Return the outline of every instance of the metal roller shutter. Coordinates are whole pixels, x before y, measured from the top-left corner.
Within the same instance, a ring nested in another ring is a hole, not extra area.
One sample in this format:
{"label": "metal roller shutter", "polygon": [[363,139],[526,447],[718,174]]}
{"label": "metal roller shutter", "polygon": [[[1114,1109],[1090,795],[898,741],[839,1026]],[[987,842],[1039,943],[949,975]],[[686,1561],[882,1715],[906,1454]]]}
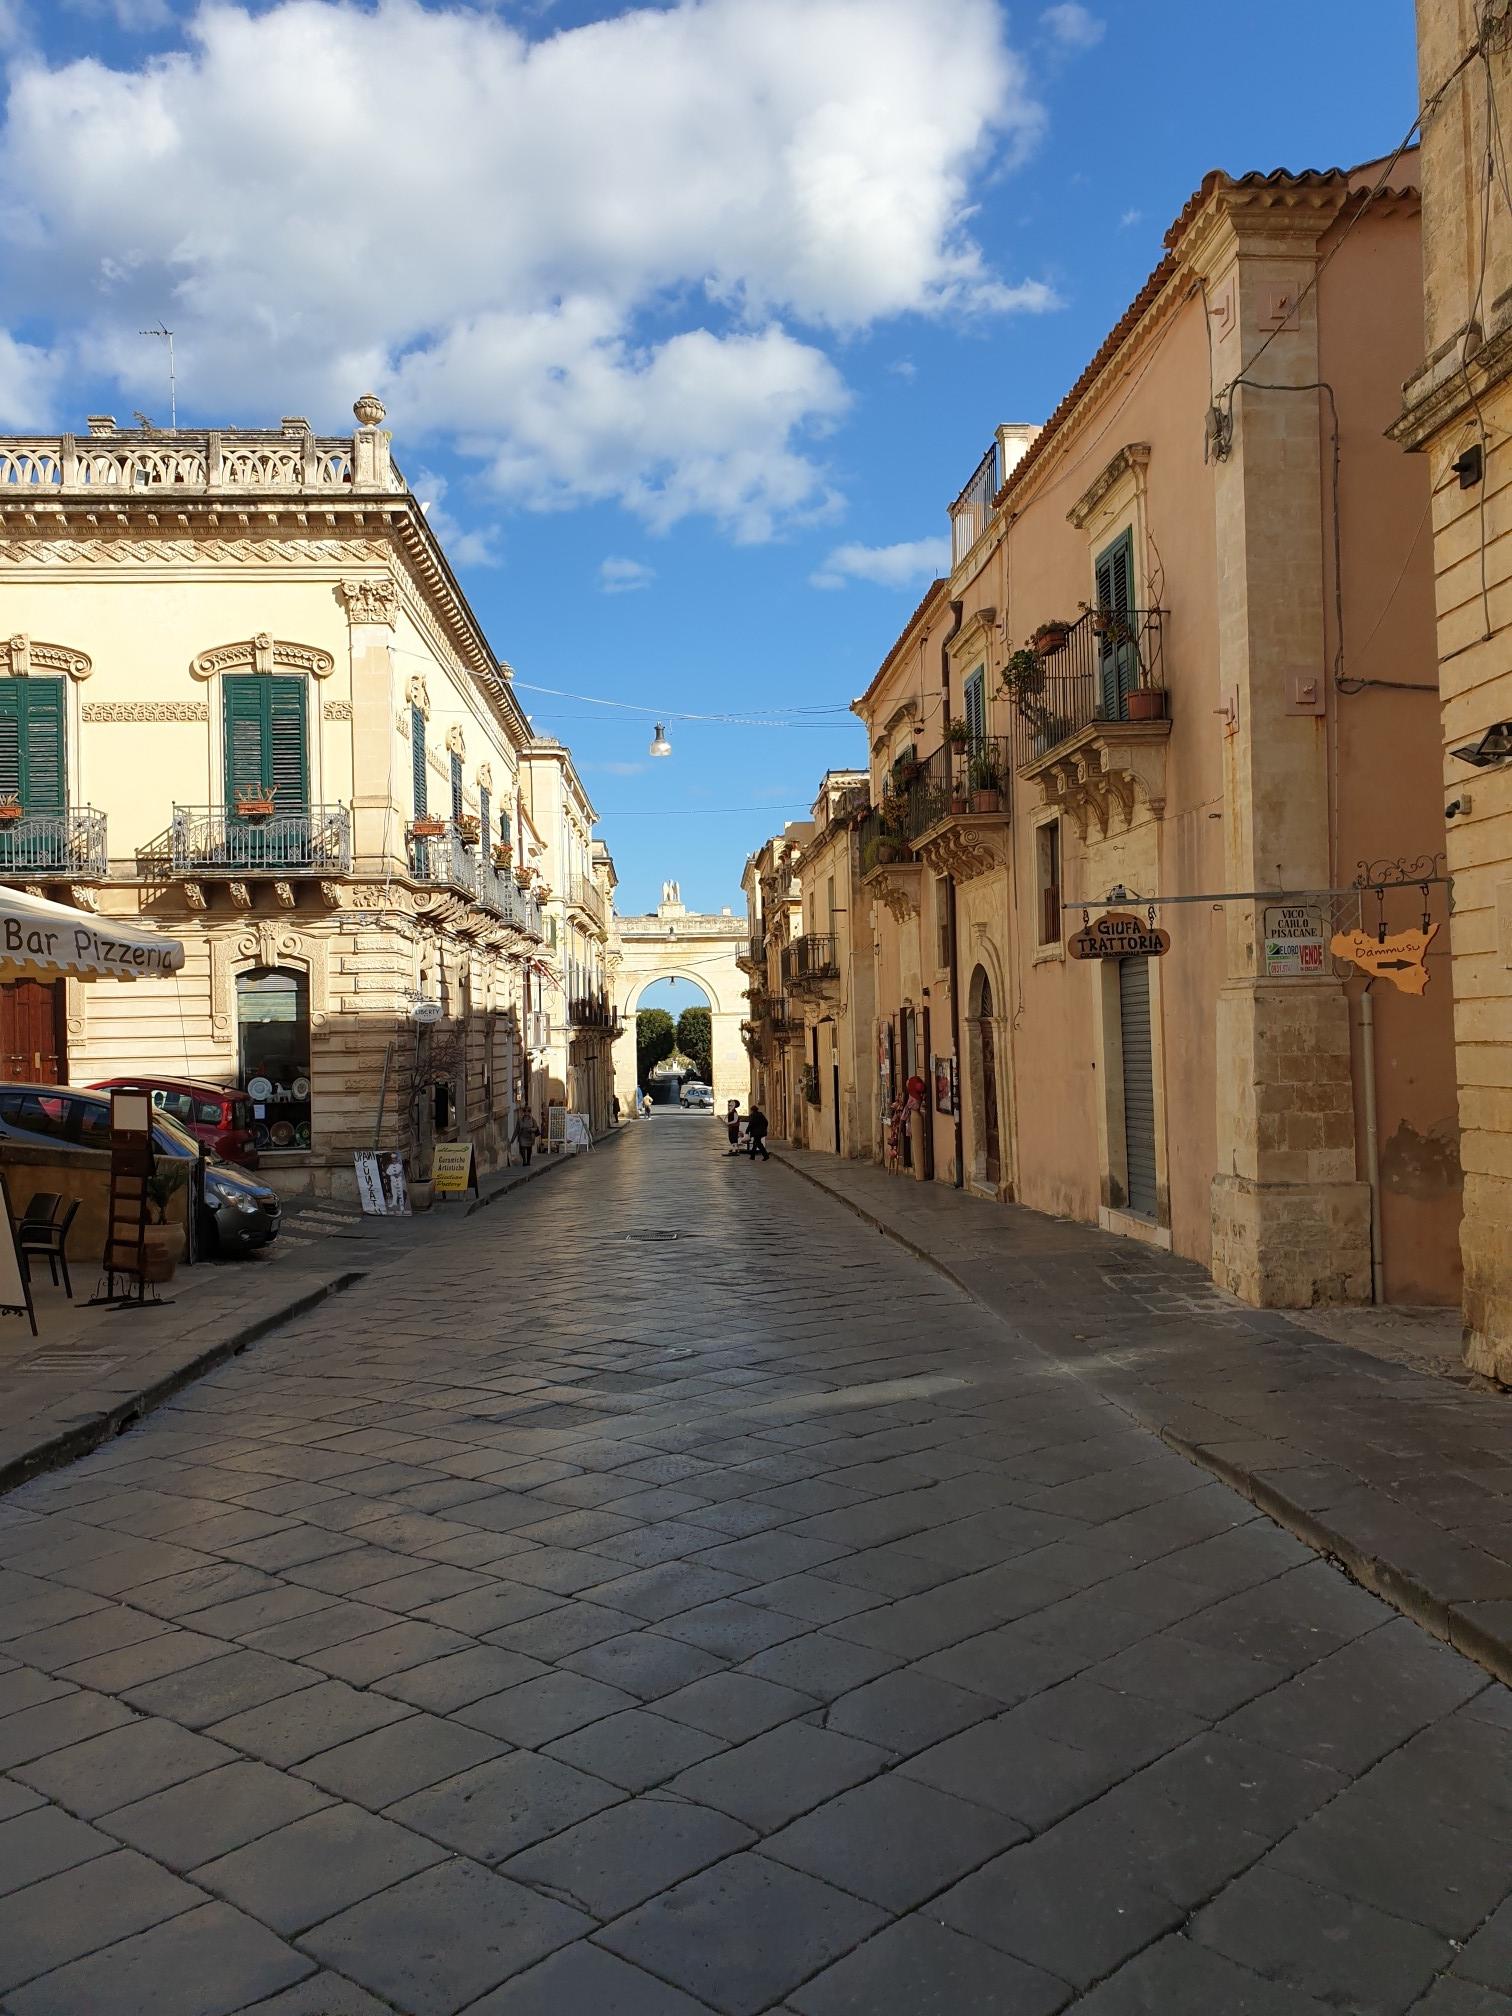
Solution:
{"label": "metal roller shutter", "polygon": [[1119,1000],[1123,1066],[1123,1095],[1128,1209],[1154,1219],[1157,1208],[1156,1154],[1150,1007],[1149,963],[1146,958],[1130,958],[1119,961]]}

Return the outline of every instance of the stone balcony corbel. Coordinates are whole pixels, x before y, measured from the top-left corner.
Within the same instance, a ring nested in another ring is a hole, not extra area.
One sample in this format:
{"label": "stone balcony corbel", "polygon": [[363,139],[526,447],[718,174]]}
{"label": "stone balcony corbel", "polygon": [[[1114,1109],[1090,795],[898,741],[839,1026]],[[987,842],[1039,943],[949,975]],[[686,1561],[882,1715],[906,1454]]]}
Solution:
{"label": "stone balcony corbel", "polygon": [[1133,823],[1136,803],[1142,798],[1157,820],[1165,811],[1167,750],[1171,727],[1169,719],[1150,721],[1095,720],[1023,767],[1023,774],[1038,783],[1044,805],[1067,812],[1076,822],[1081,839],[1086,842],[1094,820],[1101,838],[1107,838],[1115,806],[1126,830]]}

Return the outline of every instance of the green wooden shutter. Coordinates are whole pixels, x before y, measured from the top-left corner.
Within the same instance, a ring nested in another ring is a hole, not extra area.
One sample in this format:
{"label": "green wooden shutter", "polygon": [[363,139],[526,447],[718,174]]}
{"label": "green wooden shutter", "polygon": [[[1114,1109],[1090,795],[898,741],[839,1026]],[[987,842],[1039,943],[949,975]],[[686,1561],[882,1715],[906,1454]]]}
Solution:
{"label": "green wooden shutter", "polygon": [[[1124,715],[1127,695],[1138,683],[1138,653],[1132,636],[1116,634],[1099,638],[1100,712],[1104,718],[1119,719]],[[1133,564],[1132,531],[1126,529],[1095,561],[1096,607],[1128,620],[1133,614]]]}
{"label": "green wooden shutter", "polygon": [[306,683],[302,678],[264,677],[259,682],[266,690],[267,733],[265,746],[268,781],[275,790],[275,807],[279,814],[304,813],[308,800],[308,781],[306,739]]}
{"label": "green wooden shutter", "polygon": [[965,682],[963,692],[964,717],[971,743],[980,743],[986,736],[986,705],[984,669],[978,669]]}
{"label": "green wooden shutter", "polygon": [[481,838],[481,845],[485,850],[492,845],[492,836],[491,823],[492,819],[491,794],[487,787],[479,787],[479,822]]}
{"label": "green wooden shutter", "polygon": [[22,798],[28,813],[61,816],[66,806],[65,735],[65,682],[61,679],[28,679],[22,683],[25,689],[22,716]]}
{"label": "green wooden shutter", "polygon": [[419,707],[411,707],[411,728],[413,813],[414,818],[424,817],[428,811],[427,790],[427,764],[425,738],[426,728],[425,717]]}
{"label": "green wooden shutter", "polygon": [[65,719],[64,680],[48,678],[0,679],[0,791],[17,796],[28,814],[60,817],[66,808]]}
{"label": "green wooden shutter", "polygon": [[258,675],[236,675],[222,678],[227,803],[234,809],[239,793],[274,791],[277,814],[300,814],[307,804],[306,695],[304,679]]}
{"label": "green wooden shutter", "polygon": [[461,757],[453,751],[450,757],[451,818],[455,822],[463,816],[463,766]]}

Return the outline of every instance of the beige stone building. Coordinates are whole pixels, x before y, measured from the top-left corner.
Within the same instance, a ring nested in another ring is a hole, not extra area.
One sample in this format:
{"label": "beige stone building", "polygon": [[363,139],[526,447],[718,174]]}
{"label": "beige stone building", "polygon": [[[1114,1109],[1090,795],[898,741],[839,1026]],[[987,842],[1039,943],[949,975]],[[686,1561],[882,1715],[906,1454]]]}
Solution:
{"label": "beige stone building", "polygon": [[592,837],[597,815],[567,748],[554,740],[537,737],[524,752],[521,789],[526,828],[526,859],[536,872],[546,939],[537,967],[546,1041],[534,1057],[538,1111],[555,1104],[588,1116],[594,1134],[610,1127],[614,1080],[614,1044],[620,1030],[612,996],[611,960],[614,949],[614,866],[606,848]]}
{"label": "beige stone building", "polygon": [[1422,348],[1406,378],[1395,438],[1419,458],[1431,496],[1438,644],[1419,653],[1410,676],[1428,682],[1437,657],[1444,803],[1451,810],[1446,851],[1455,886],[1452,943],[1459,1116],[1464,1177],[1463,1255],[1466,1358],[1477,1369],[1512,1383],[1512,761],[1512,561],[1506,536],[1512,512],[1512,215],[1505,136],[1512,131],[1512,30],[1506,8],[1476,0],[1418,0],[1425,310]]}
{"label": "beige stone building", "polygon": [[[352,436],[319,438],[299,419],[266,431],[138,432],[95,418],[84,435],[0,441],[0,599],[6,661],[0,681],[0,874],[111,914],[158,924],[188,945],[187,968],[172,986],[4,993],[4,1073],[82,1082],[143,1068],[241,1085],[255,1102],[266,1172],[281,1190],[351,1195],[353,1149],[398,1146],[423,1175],[436,1138],[472,1138],[483,1169],[500,1164],[535,1058],[550,1063],[545,967],[589,940],[601,950],[571,967],[586,995],[602,988],[606,874],[590,862],[586,798],[566,854],[543,806],[544,778],[569,772],[565,752],[544,752],[392,454],[379,402],[362,398]],[[545,947],[541,906],[527,888],[544,868],[570,943]],[[572,877],[596,880],[587,900]]]}
{"label": "beige stone building", "polygon": [[623,1113],[630,1113],[638,1081],[636,1020],[645,989],[663,980],[686,981],[705,999],[711,1018],[712,1087],[719,1111],[731,1097],[744,1101],[749,1083],[740,1031],[746,1012],[746,982],[741,957],[745,950],[746,924],[728,908],[718,912],[691,912],[683,902],[678,881],[667,880],[655,912],[618,918],[614,997],[617,1013],[625,1033],[616,1050],[616,1080]]}
{"label": "beige stone building", "polygon": [[[1045,425],[1003,425],[951,508],[952,572],[927,592],[857,706],[868,732],[873,806],[860,831],[859,874],[874,933],[878,1152],[900,1171],[1084,1220],[1201,1261],[1223,1285],[1256,1304],[1456,1299],[1460,1199],[1438,764],[1424,761],[1424,653],[1431,650],[1427,472],[1384,438],[1417,350],[1418,206],[1412,156],[1347,172],[1207,177],[1170,230],[1165,257]],[[1419,926],[1441,927],[1428,951],[1426,992],[1405,992],[1332,953],[1336,932]]]}
{"label": "beige stone building", "polygon": [[803,934],[802,894],[796,863],[803,846],[815,836],[812,822],[792,822],[748,858],[741,883],[747,905],[747,947],[740,963],[747,974],[749,1012],[742,1030],[750,1062],[750,1099],[766,1113],[774,1135],[780,1139],[798,1139],[802,1098],[803,1020],[798,1002],[786,989],[783,975],[784,955]]}
{"label": "beige stone building", "polygon": [[801,930],[781,950],[777,968],[796,1034],[799,1097],[793,1111],[794,1138],[802,1145],[852,1157],[870,1153],[873,1137],[874,974],[870,906],[859,889],[859,823],[869,804],[869,780],[865,771],[833,770],[824,777],[809,820],[814,835],[795,853]]}

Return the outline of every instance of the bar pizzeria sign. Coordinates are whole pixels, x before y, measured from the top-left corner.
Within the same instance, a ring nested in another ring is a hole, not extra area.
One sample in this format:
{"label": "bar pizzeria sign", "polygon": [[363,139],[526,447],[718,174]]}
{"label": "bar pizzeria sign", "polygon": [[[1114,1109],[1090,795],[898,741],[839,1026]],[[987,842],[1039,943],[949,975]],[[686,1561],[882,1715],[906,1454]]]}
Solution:
{"label": "bar pizzeria sign", "polygon": [[1068,941],[1070,957],[1080,960],[1115,959],[1127,957],[1162,956],[1169,950],[1170,934],[1154,925],[1152,910],[1147,921],[1129,912],[1112,911],[1087,921]]}

